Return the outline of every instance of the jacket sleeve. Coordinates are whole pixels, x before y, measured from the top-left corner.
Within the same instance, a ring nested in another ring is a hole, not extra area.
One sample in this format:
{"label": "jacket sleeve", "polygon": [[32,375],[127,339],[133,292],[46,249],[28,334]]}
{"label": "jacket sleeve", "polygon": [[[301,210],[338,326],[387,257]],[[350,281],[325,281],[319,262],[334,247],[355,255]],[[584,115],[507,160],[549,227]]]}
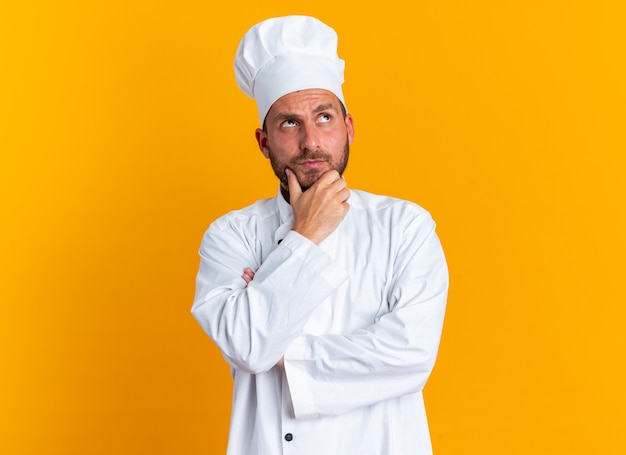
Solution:
{"label": "jacket sleeve", "polygon": [[442,248],[434,230],[434,222],[427,216],[426,227],[423,220],[413,223],[404,231],[393,269],[393,282],[389,304],[391,310],[368,328],[345,334],[327,334],[318,336],[302,334],[294,338],[285,353],[285,369],[296,418],[302,418],[341,414],[362,406],[366,406],[422,390],[434,366],[442,330],[448,287],[448,271]]}
{"label": "jacket sleeve", "polygon": [[234,368],[255,374],[266,371],[273,367],[283,355],[287,347],[301,330],[311,312],[347,279],[347,273],[332,260],[328,255],[307,239],[291,230],[256,270],[254,280],[247,285],[241,276],[246,267],[257,268],[257,261],[248,240],[237,227],[228,223],[216,222],[206,231],[200,250],[200,265],[196,282],[196,290],[192,313],[203,329],[218,346],[227,362]]}

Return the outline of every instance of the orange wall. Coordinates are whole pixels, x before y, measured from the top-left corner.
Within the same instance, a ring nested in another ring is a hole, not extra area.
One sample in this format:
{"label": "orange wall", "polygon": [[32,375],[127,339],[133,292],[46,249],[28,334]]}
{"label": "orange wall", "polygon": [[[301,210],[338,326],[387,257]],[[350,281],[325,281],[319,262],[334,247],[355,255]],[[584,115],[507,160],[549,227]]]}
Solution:
{"label": "orange wall", "polygon": [[3,2],[0,8],[0,179],[2,215],[0,243],[0,454],[222,454],[225,447],[231,388],[228,367],[190,315],[199,243],[206,226],[220,214],[274,193],[277,183],[253,141],[257,109],[236,87],[231,64],[239,38],[253,23],[271,16],[293,13],[316,15],[339,31],[341,56],[347,60],[345,94],[357,127],[347,179],[350,186],[414,200],[429,209],[437,221],[452,272],[449,308],[438,365],[425,391],[436,454],[610,454],[626,447],[625,351],[626,161],[626,9],[624,1],[390,1],[381,6],[317,3],[297,9],[246,0],[213,6],[207,1],[160,2],[135,0],[63,1]]}

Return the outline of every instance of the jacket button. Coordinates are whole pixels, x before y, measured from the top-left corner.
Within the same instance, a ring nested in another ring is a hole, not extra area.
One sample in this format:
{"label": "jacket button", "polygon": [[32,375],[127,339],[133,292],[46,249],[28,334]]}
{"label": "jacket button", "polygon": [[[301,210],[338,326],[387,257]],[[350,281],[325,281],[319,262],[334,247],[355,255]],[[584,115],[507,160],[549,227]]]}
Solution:
{"label": "jacket button", "polygon": [[290,433],[286,433],[284,437],[286,441],[288,441],[289,442],[293,440],[293,435]]}

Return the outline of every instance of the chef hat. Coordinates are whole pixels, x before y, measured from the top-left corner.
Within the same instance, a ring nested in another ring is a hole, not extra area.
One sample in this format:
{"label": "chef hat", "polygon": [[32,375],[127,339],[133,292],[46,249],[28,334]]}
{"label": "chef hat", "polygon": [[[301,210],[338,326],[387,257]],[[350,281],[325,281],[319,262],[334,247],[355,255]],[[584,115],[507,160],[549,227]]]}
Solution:
{"label": "chef hat", "polygon": [[256,100],[260,120],[262,125],[272,104],[284,95],[295,91],[314,88],[325,89],[335,94],[345,106],[344,99],[341,88],[345,63],[337,55],[337,34],[333,29],[313,17],[301,16],[286,16],[266,20],[255,25],[245,34],[237,50],[234,64],[237,84],[245,94]]}

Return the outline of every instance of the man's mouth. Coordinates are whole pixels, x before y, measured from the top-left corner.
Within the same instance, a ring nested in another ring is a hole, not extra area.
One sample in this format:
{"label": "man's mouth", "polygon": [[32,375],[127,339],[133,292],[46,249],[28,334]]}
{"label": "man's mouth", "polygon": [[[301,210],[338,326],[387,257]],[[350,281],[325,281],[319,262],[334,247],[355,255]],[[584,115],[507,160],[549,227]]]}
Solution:
{"label": "man's mouth", "polygon": [[326,161],[322,160],[314,160],[308,159],[310,160],[305,160],[300,162],[299,165],[303,168],[309,170],[314,170],[322,168],[326,163]]}

